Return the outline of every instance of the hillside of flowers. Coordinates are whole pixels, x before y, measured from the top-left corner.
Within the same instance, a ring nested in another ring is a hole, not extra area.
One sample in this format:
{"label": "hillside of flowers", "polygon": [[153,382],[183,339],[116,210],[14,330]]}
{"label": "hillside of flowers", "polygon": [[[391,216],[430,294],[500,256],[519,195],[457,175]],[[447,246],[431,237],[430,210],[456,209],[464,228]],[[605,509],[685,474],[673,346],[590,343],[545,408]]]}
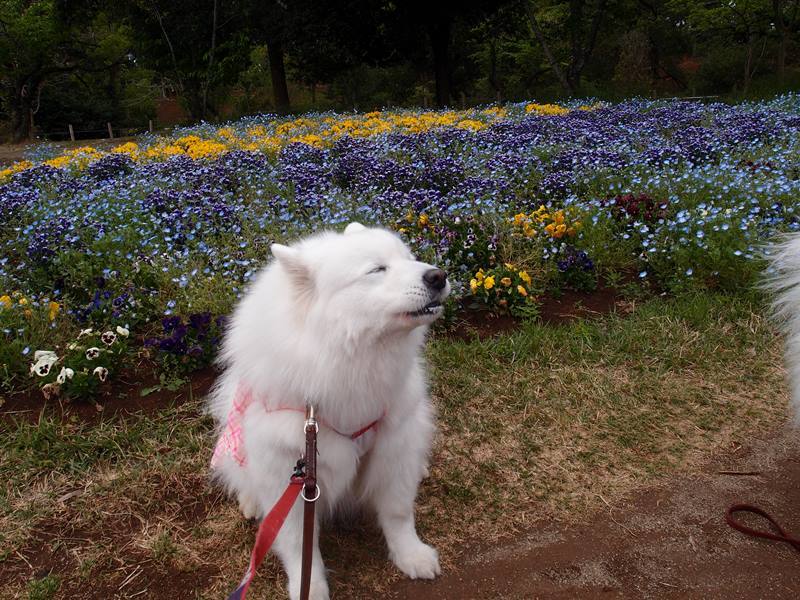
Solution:
{"label": "hillside of flowers", "polygon": [[46,145],[31,148],[28,159],[0,170],[0,390],[40,386],[46,395],[92,396],[118,369],[137,369],[146,361],[169,373],[186,373],[211,361],[227,314],[251,278],[269,257],[269,244],[354,220],[393,228],[406,238],[419,256],[448,269],[458,299],[522,317],[534,316],[541,296],[633,279],[650,289],[675,293],[695,289],[737,290],[753,284],[761,267],[758,247],[777,232],[799,229],[800,179],[800,96],[785,96],[761,103],[736,105],[634,100],[618,104],[548,105],[528,103],[444,112],[395,111],[360,114],[312,114],[292,119],[258,115],[219,127],[206,124],[182,129],[167,137],[146,136],[104,152],[89,146],[65,151]]}

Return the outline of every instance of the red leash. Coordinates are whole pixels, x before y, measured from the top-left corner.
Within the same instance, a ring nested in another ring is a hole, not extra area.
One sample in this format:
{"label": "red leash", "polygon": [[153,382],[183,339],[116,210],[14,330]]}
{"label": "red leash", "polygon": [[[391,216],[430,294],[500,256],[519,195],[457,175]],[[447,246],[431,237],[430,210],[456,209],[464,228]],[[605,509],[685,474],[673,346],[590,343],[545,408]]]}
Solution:
{"label": "red leash", "polygon": [[302,557],[301,583],[300,600],[307,600],[309,594],[313,540],[315,504],[320,494],[316,481],[316,442],[318,427],[313,408],[309,406],[304,427],[306,438],[306,455],[298,461],[285,491],[262,521],[257,533],[248,568],[238,587],[228,596],[228,600],[244,600],[257,570],[271,547],[297,499],[298,495],[302,495],[305,502]]}
{"label": "red leash", "polygon": [[[792,546],[795,550],[800,551],[800,539],[795,538],[788,534],[770,515],[760,508],[746,504],[735,504],[728,508],[725,515],[725,519],[729,526],[749,536],[772,540],[786,543]],[[737,512],[749,512],[758,515],[767,520],[777,533],[754,529],[744,525],[735,519],[733,514]]]}

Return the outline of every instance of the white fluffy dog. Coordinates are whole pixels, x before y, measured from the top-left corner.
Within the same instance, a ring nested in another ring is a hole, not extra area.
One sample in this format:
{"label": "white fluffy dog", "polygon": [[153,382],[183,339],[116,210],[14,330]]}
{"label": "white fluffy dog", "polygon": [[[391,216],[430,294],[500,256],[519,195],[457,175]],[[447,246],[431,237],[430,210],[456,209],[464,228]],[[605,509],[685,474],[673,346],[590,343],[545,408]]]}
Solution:
{"label": "white fluffy dog", "polygon": [[[211,395],[211,410],[221,429],[212,464],[214,476],[236,495],[245,517],[263,517],[286,488],[291,469],[304,450],[304,412],[307,402],[314,405],[321,424],[318,440],[318,479],[321,491],[317,514],[331,514],[338,506],[357,500],[375,512],[388,546],[390,559],[410,578],[433,578],[440,573],[437,551],[420,540],[415,530],[414,503],[418,486],[425,473],[434,430],[433,417],[421,355],[427,328],[441,312],[450,288],[445,272],[416,260],[396,234],[351,223],[342,234],[325,232],[288,246],[273,244],[274,259],[260,274],[233,314],[220,357],[225,370]],[[302,500],[296,502],[273,547],[288,573],[290,598],[299,597],[301,560]],[[329,594],[318,539],[318,522],[315,531],[310,598],[325,599]]]}
{"label": "white fluffy dog", "polygon": [[786,336],[785,359],[790,379],[792,404],[795,422],[800,427],[800,234],[790,234],[769,250],[768,258],[771,264],[766,287],[775,293],[773,304],[776,314],[782,322]]}

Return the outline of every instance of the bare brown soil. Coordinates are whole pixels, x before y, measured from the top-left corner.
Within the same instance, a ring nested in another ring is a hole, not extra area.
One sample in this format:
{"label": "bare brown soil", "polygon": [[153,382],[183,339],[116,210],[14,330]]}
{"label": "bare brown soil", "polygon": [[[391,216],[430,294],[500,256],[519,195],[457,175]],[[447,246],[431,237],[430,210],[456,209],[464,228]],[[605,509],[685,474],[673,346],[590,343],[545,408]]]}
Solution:
{"label": "bare brown soil", "polygon": [[[583,318],[583,319],[601,316],[616,311],[625,312],[628,308],[615,288],[601,287],[589,293],[566,290],[558,297],[548,296],[540,299],[539,318],[542,322],[550,324],[560,324]],[[451,338],[468,341],[476,337],[482,339],[513,331],[519,326],[520,320],[508,314],[495,315],[483,308],[471,308],[465,304],[461,308],[452,328],[443,333]]]}
{"label": "bare brown soil", "polygon": [[[67,150],[84,146],[91,146],[101,150],[109,150],[113,147],[137,139],[134,137],[116,137],[112,139],[110,138],[91,139],[71,141],[58,141],[46,142],[47,144],[58,147],[66,151]],[[31,147],[41,142],[33,142],[17,144],[0,144],[0,167],[10,165],[25,158],[26,151]]]}
{"label": "bare brown soil", "polygon": [[[656,488],[644,490],[576,525],[549,522],[532,522],[527,537],[497,548],[462,552],[457,568],[433,583],[397,582],[397,598],[406,600],[576,598],[787,599],[800,597],[800,553],[789,545],[750,538],[730,528],[723,519],[726,508],[739,501],[754,504],[769,512],[791,535],[800,536],[800,432],[787,429],[776,432],[772,438],[736,448],[715,458],[702,473],[669,478]],[[738,517],[752,528],[767,529],[768,524],[748,515]]]}
{"label": "bare brown soil", "polygon": [[540,312],[540,317],[543,322],[554,324],[569,322],[581,318],[589,318],[601,316],[617,310],[625,310],[626,305],[620,298],[617,289],[608,287],[601,287],[590,293],[578,292],[571,290],[566,290],[558,297],[546,297],[541,299]]}
{"label": "bare brown soil", "polygon": [[[169,406],[177,406],[191,399],[205,395],[214,383],[216,374],[212,367],[194,373],[181,388],[172,391],[164,387],[158,388],[159,380],[151,373],[143,377],[132,373],[124,373],[101,389],[99,396],[92,402],[53,398],[46,401],[38,389],[32,389],[4,396],[4,401],[0,406],[0,420],[8,421],[13,420],[31,422],[36,422],[42,412],[57,418],[73,417],[85,422],[94,424],[100,421],[142,413],[149,414]],[[141,390],[153,390],[143,395]]]}
{"label": "bare brown soil", "polygon": [[[161,592],[172,598],[196,598],[195,591],[205,589],[220,570],[213,564],[191,560],[173,561],[166,546],[161,560],[155,559],[153,551],[140,543],[145,534],[142,521],[129,514],[122,517],[109,512],[106,519],[87,528],[75,528],[68,519],[49,518],[39,523],[33,531],[30,542],[12,558],[3,562],[0,571],[0,583],[18,581],[22,590],[26,580],[57,576],[60,582],[58,598],[124,598],[129,597],[162,598]],[[200,474],[195,478],[157,482],[162,492],[157,500],[160,509],[173,525],[188,531],[202,523],[224,498],[220,489],[210,489],[204,475]],[[106,564],[92,564],[92,555],[105,554]],[[104,577],[91,576],[94,569],[102,570]],[[115,549],[112,561],[107,558],[109,548]],[[72,499],[66,497],[63,504],[68,505]]]}

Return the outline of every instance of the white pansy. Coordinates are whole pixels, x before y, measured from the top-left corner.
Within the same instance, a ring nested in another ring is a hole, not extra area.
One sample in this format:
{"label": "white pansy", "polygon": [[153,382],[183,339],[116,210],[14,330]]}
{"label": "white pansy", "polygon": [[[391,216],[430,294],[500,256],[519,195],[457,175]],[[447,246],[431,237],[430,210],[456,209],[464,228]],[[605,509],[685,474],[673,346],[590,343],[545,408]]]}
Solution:
{"label": "white pansy", "polygon": [[57,378],[57,382],[62,385],[67,380],[73,378],[74,374],[74,370],[63,366]]}
{"label": "white pansy", "polygon": [[113,344],[117,337],[115,333],[111,331],[107,331],[101,334],[101,341],[105,344],[109,346]]}
{"label": "white pansy", "polygon": [[90,360],[92,360],[96,358],[100,355],[100,349],[97,347],[91,347],[86,350],[86,358]]}
{"label": "white pansy", "polygon": [[48,375],[52,367],[57,362],[58,357],[54,351],[35,351],[34,356],[35,361],[30,368],[30,373],[35,374],[41,377]]}
{"label": "white pansy", "polygon": [[106,380],[108,374],[108,370],[104,367],[99,366],[94,369],[93,374],[98,376],[102,383]]}
{"label": "white pansy", "polygon": [[88,329],[81,330],[78,336],[78,340],[79,339],[85,335],[89,335],[92,334],[93,330],[92,328],[88,328]]}
{"label": "white pansy", "polygon": [[128,329],[120,326],[116,326],[116,332],[123,337],[128,337],[129,333],[130,333]]}

